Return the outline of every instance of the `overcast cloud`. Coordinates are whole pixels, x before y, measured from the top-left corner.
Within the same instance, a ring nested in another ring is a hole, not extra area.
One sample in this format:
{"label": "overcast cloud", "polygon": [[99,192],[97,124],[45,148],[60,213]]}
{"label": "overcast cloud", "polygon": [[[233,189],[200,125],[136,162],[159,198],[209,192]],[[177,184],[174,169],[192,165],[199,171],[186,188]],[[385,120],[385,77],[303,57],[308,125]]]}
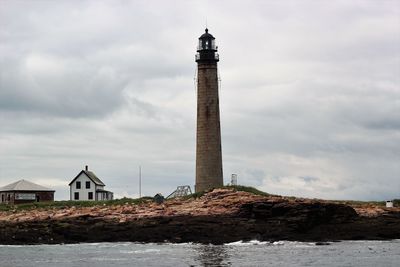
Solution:
{"label": "overcast cloud", "polygon": [[220,55],[219,70],[221,78],[220,94],[224,182],[229,183],[232,172],[238,174],[239,183],[277,194],[334,199],[383,199],[400,198],[400,1],[251,1],[140,1],[14,1],[0,0],[0,187],[23,178],[56,189],[56,199],[68,199],[68,184],[86,164],[101,178],[117,197],[138,195],[138,166],[142,165],[143,193],[150,196],[158,192],[168,195],[178,185],[194,185],[196,108],[194,79],[196,67],[194,57],[198,38],[204,31],[206,20],[210,31],[216,38]]}

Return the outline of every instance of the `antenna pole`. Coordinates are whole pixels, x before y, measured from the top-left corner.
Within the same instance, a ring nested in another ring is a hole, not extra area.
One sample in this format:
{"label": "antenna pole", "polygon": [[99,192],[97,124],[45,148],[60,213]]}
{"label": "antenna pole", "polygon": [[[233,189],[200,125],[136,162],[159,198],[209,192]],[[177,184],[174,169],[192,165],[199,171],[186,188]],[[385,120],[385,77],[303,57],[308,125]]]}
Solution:
{"label": "antenna pole", "polygon": [[139,198],[141,198],[141,167],[139,164]]}

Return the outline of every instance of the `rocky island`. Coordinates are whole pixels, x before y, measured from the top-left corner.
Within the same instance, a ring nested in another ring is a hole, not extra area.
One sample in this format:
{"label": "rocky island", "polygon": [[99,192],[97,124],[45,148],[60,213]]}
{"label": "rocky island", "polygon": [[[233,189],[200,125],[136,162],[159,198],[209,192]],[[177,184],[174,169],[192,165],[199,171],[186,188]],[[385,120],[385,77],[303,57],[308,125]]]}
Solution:
{"label": "rocky island", "polygon": [[160,205],[148,200],[140,204],[125,203],[116,205],[100,205],[88,207],[53,207],[30,209],[15,209],[0,212],[0,244],[45,244],[91,242],[107,242],[126,241],[149,242],[191,242],[219,244],[244,240],[256,240],[267,241],[286,240],[320,242],[344,240],[380,240],[400,238],[400,209],[369,205],[351,205],[330,201],[293,198],[269,195],[259,195],[230,188],[214,190],[197,198],[167,200]]}

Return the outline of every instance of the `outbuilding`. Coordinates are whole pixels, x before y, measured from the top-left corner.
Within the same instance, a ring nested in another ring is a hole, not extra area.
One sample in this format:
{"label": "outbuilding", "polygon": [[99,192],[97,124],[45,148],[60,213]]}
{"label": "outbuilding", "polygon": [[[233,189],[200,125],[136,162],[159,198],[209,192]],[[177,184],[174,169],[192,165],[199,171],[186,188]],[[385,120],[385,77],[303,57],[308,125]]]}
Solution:
{"label": "outbuilding", "polygon": [[389,208],[393,208],[394,207],[393,202],[392,200],[388,200],[390,201],[386,201],[386,207]]}
{"label": "outbuilding", "polygon": [[45,187],[23,179],[0,188],[0,203],[7,204],[18,204],[35,202],[54,201],[54,196],[55,190],[50,189]]}

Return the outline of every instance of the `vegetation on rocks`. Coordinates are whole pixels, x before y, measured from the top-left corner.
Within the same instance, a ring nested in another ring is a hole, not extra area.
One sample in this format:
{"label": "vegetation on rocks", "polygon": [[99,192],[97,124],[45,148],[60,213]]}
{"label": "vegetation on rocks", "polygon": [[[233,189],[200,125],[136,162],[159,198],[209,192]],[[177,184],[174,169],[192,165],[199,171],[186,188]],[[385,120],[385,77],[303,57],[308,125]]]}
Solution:
{"label": "vegetation on rocks", "polygon": [[[251,193],[255,195],[266,196],[276,196],[278,195],[273,195],[259,190],[253,187],[246,186],[240,185],[229,185],[221,187],[221,189],[229,189],[235,191],[233,192],[237,192],[238,191]],[[202,192],[197,192],[189,195],[184,198],[186,199],[196,199],[201,197],[207,193],[209,192],[207,191],[200,191]]]}
{"label": "vegetation on rocks", "polygon": [[231,185],[229,186],[225,186],[222,188],[228,189],[232,189],[235,191],[239,191],[251,193],[256,195],[265,196],[278,196],[276,195],[270,194],[259,190],[253,187],[246,186],[240,185]]}
{"label": "vegetation on rocks", "polygon": [[[82,207],[111,206],[129,204],[136,205],[152,201],[153,197],[144,197],[135,199],[129,198],[124,198],[107,201],[65,201],[43,202],[28,203],[24,204],[14,205],[0,204],[0,211],[17,211],[39,209],[61,209],[75,207],[77,208]],[[234,192],[245,192],[260,196],[271,197],[280,197],[282,196],[267,193],[259,190],[253,187],[240,185],[227,185],[218,189],[228,189]],[[385,207],[385,201],[365,201],[343,200],[331,200],[332,203],[348,205],[356,208],[359,207]],[[200,198],[212,190],[208,191],[197,192],[184,197],[183,200],[197,199]],[[395,207],[400,207],[400,199],[393,200]],[[290,200],[294,200],[299,198],[293,197],[285,197],[281,197]]]}
{"label": "vegetation on rocks", "polygon": [[334,200],[330,202],[334,202],[335,203],[349,205],[354,207],[361,206],[382,206],[382,207],[386,205],[386,202],[384,201],[364,201],[346,200]]}
{"label": "vegetation on rocks", "polygon": [[83,207],[106,206],[111,206],[127,204],[141,204],[152,200],[152,197],[144,197],[136,199],[128,198],[124,198],[112,200],[104,201],[65,201],[43,202],[39,202],[29,203],[16,205],[12,205],[0,204],[0,211],[16,211],[21,210],[44,209],[61,209],[75,207]]}

